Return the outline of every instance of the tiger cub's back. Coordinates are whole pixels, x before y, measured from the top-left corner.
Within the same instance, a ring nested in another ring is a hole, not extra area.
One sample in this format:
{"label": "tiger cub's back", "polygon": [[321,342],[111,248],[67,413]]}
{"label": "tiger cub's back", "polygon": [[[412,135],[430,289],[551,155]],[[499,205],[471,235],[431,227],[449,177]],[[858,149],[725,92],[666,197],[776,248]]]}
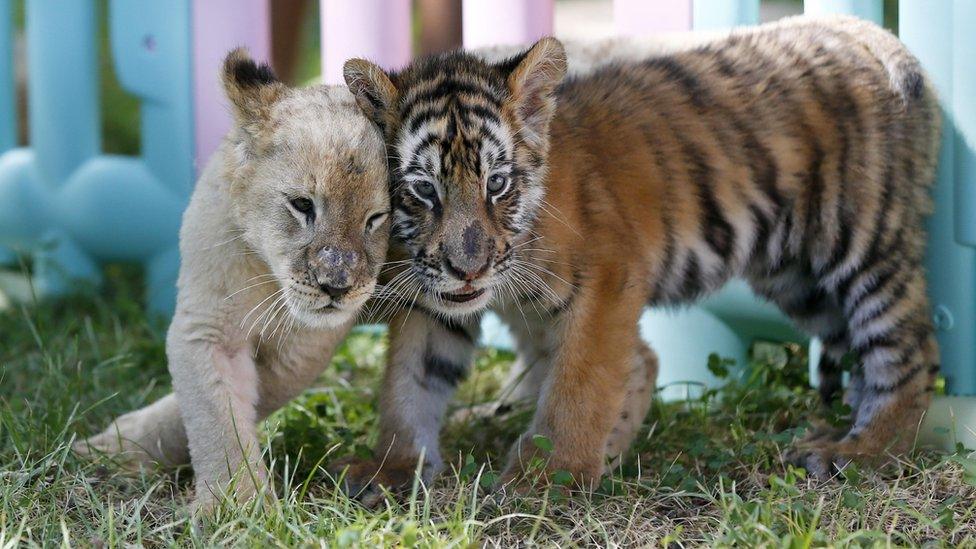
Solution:
{"label": "tiger cub's back", "polygon": [[[622,159],[616,167],[610,164],[601,189],[609,199],[593,198],[590,212],[611,213],[651,232],[660,230],[646,223],[648,203],[664,218],[667,254],[656,274],[657,286],[652,302],[685,302],[714,288],[749,265],[763,271],[800,256],[834,286],[864,260],[869,251],[899,245],[913,261],[920,257],[924,241],[921,218],[932,210],[928,190],[934,176],[940,127],[937,99],[917,61],[893,35],[874,25],[848,16],[816,20],[800,18],[740,31],[696,47],[610,63],[566,80],[558,91],[558,112],[553,124],[553,191],[580,162],[567,157],[586,149],[590,157]],[[654,157],[642,169],[641,182],[631,181],[636,170],[622,167],[641,147]],[[561,161],[559,143],[572,144]]]}

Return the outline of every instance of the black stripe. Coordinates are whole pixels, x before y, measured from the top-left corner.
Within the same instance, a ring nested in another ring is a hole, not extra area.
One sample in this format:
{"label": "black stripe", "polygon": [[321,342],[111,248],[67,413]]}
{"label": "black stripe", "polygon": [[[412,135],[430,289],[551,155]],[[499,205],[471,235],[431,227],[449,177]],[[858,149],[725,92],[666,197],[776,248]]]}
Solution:
{"label": "black stripe", "polygon": [[[742,137],[742,147],[746,152],[748,164],[753,175],[753,180],[777,211],[783,204],[783,198],[777,186],[778,176],[778,169],[773,159],[773,155],[770,149],[759,140],[751,125],[729,109],[723,109],[727,111],[731,119],[734,128]],[[738,81],[754,79],[754,75],[741,73],[732,60],[728,58],[722,50],[711,51],[722,75]],[[748,109],[749,122],[756,123],[762,123],[763,109],[758,109],[756,103],[750,103]],[[763,78],[766,86],[781,88],[779,82],[772,77],[769,70]]]}
{"label": "black stripe", "polygon": [[831,402],[841,392],[842,386],[842,368],[839,362],[834,360],[828,356],[824,355],[820,359],[818,366],[819,385],[818,391],[823,402]]}
{"label": "black stripe", "polygon": [[685,95],[699,111],[703,111],[709,107],[710,103],[706,90],[702,87],[697,78],[686,70],[684,66],[671,56],[661,56],[645,61],[644,66],[650,69],[662,72],[666,80],[678,83],[683,88]]}
{"label": "black stripe", "polygon": [[702,292],[703,284],[701,277],[701,270],[697,255],[691,251],[685,264],[681,294],[680,298],[691,299],[696,297]]}
{"label": "black stripe", "polygon": [[926,365],[923,363],[918,363],[901,376],[892,384],[883,385],[871,383],[866,384],[866,390],[876,394],[881,394],[890,393],[902,388],[919,374]]}
{"label": "black stripe", "polygon": [[411,118],[409,120],[409,133],[414,134],[418,132],[422,126],[435,119],[443,116],[447,113],[444,108],[434,105],[430,105],[418,110],[411,114]]}
{"label": "black stripe", "polygon": [[551,317],[557,317],[572,307],[572,306],[580,292],[581,287],[583,280],[583,276],[582,271],[578,267],[574,265],[572,275],[572,285],[570,289],[570,294],[558,305],[549,309],[548,312]]}
{"label": "black stripe", "polygon": [[786,312],[791,316],[803,318],[807,318],[822,313],[827,307],[830,294],[818,286],[813,286],[803,297],[799,302],[789,307]]}
{"label": "black stripe", "polygon": [[[868,315],[859,321],[858,327],[862,327],[869,324],[878,318],[888,313],[906,294],[910,283],[914,275],[910,270],[909,274],[901,276],[894,281],[894,286],[889,292],[884,302]],[[884,287],[879,287],[878,291],[884,290]],[[855,310],[852,315],[857,314]]]}
{"label": "black stripe", "polygon": [[459,94],[467,94],[478,98],[499,108],[502,102],[500,97],[491,88],[479,86],[475,84],[449,79],[445,79],[433,88],[419,93],[400,107],[401,118],[406,118],[417,105],[435,101],[446,96],[455,96]]}
{"label": "black stripe", "polygon": [[477,104],[470,104],[463,101],[458,101],[457,106],[459,114],[467,121],[479,120],[484,124],[485,121],[501,125],[501,121],[496,110]]}
{"label": "black stripe", "polygon": [[734,231],[730,223],[726,220],[712,191],[714,183],[712,168],[707,163],[701,152],[688,141],[682,140],[683,151],[691,165],[689,175],[698,190],[697,194],[702,211],[701,229],[710,248],[720,257],[727,261],[733,249],[735,237]]}
{"label": "black stripe", "polygon": [[414,157],[418,156],[423,151],[427,148],[437,144],[441,141],[442,137],[434,133],[431,133],[424,137],[412,150],[408,152],[407,158],[410,158],[412,163],[414,161]]}
{"label": "black stripe", "polygon": [[868,339],[853,347],[853,350],[863,357],[873,350],[880,348],[887,348],[896,349],[900,347],[896,338],[890,331],[881,334],[877,334],[869,337]]}
{"label": "black stripe", "polygon": [[425,376],[437,378],[451,386],[456,386],[466,375],[466,367],[434,354],[428,349],[424,359]]}
{"label": "black stripe", "polygon": [[823,165],[825,154],[819,143],[814,143],[809,166],[807,170],[807,185],[806,189],[808,193],[807,200],[806,223],[806,234],[808,238],[822,238],[821,217],[821,210],[825,185],[823,174]]}

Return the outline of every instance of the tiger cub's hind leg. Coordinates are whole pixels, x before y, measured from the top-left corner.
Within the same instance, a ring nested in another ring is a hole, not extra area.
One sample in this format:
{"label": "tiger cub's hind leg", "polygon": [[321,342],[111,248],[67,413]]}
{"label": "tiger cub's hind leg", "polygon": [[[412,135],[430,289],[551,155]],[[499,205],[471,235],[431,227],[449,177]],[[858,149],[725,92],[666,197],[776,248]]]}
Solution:
{"label": "tiger cub's hind leg", "polygon": [[850,430],[836,439],[809,440],[801,444],[793,459],[813,474],[823,477],[832,475],[852,459],[873,459],[888,453],[901,453],[911,448],[921,419],[931,399],[934,380],[939,368],[939,354],[929,314],[924,274],[921,264],[900,268],[894,265],[880,272],[868,271],[855,274],[842,297],[852,348],[858,363],[844,400],[852,406],[852,424]]}

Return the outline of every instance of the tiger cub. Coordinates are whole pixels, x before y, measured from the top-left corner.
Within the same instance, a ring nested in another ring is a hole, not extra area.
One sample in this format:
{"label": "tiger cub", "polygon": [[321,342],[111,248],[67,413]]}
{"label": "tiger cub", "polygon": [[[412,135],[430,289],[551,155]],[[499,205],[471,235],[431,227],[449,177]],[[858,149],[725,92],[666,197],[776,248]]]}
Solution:
{"label": "tiger cub", "polygon": [[[875,25],[852,18],[792,19],[731,34],[693,48],[616,62],[563,80],[567,62],[562,44],[548,37],[511,59],[493,64],[459,51],[422,60],[391,74],[364,60],[350,60],[344,78],[366,113],[384,132],[390,159],[395,246],[411,261],[394,283],[414,306],[392,321],[390,361],[382,387],[380,436],[375,459],[350,463],[347,488],[355,490],[408,483],[421,455],[426,478],[442,466],[437,436],[449,397],[470,363],[481,313],[494,309],[514,330],[523,362],[532,364],[523,390],[538,397],[532,424],[511,451],[503,479],[517,479],[536,455],[552,470],[567,470],[586,486],[602,475],[607,454],[627,449],[635,429],[624,423],[641,405],[653,358],[640,342],[636,323],[644,307],[693,303],[739,275],[824,345],[828,387],[836,387],[841,358],[850,352],[858,358],[845,398],[853,410],[851,426],[843,431],[822,429],[799,442],[791,458],[815,476],[828,476],[851,459],[907,449],[930,396],[940,362],[926,295],[923,218],[929,213],[941,117],[934,92],[916,60],[894,36]],[[536,444],[540,434],[553,444]]]}

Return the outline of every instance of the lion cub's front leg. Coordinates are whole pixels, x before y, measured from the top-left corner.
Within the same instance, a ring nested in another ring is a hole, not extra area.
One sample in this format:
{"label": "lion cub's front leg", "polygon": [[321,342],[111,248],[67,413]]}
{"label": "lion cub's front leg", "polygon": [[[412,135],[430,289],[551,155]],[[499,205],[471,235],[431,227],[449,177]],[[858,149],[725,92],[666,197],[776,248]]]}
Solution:
{"label": "lion cub's front leg", "polygon": [[196,495],[194,504],[197,509],[209,509],[224,495],[233,495],[239,502],[252,498],[264,484],[266,473],[257,436],[257,406],[259,391],[257,370],[249,347],[242,341],[237,344],[202,339],[177,318],[171,327],[167,343],[167,351],[175,394],[180,404],[195,478]]}
{"label": "lion cub's front leg", "polygon": [[[633,368],[638,339],[636,328],[643,301],[635,292],[604,293],[600,288],[619,288],[620,284],[594,277],[592,286],[581,288],[572,307],[564,313],[561,341],[557,348],[554,364],[543,386],[537,410],[529,429],[513,446],[503,480],[520,482],[533,481],[531,467],[535,457],[543,458],[548,471],[568,471],[584,489],[594,486],[605,469],[604,459],[610,437],[624,410],[628,382]],[[536,440],[537,436],[546,437],[552,444],[551,454]]]}

